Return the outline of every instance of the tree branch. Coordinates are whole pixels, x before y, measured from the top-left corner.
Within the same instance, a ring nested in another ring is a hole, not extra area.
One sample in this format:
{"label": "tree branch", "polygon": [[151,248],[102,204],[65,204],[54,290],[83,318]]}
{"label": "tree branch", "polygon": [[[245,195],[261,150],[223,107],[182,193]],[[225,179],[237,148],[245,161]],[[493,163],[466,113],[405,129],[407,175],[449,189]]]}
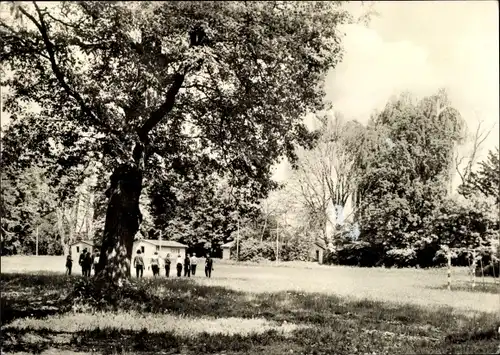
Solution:
{"label": "tree branch", "polygon": [[38,20],[21,6],[19,6],[19,11],[29,19],[37,28],[42,37],[45,48],[48,54],[48,58],[53,72],[57,80],[67,95],[75,99],[82,110],[86,115],[95,125],[99,126],[114,140],[123,155],[129,155],[123,148],[121,143],[116,136],[116,132],[110,127],[97,117],[79,93],[71,88],[67,82],[65,77],[58,65],[55,54],[55,47],[49,38],[48,29],[44,19],[44,16],[36,1],[32,1],[38,15]]}
{"label": "tree branch", "polygon": [[174,81],[172,85],[167,92],[165,100],[159,108],[152,112],[150,116],[146,122],[139,128],[138,133],[140,139],[142,143],[146,143],[148,140],[148,135],[151,130],[173,109],[175,102],[176,96],[181,88],[185,78],[185,73],[177,73],[175,76]]}

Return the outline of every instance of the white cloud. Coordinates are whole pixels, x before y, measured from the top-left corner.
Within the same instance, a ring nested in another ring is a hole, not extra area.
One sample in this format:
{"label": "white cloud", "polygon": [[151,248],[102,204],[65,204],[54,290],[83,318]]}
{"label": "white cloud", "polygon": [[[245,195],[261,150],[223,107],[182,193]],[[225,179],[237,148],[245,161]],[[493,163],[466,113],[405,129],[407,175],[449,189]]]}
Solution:
{"label": "white cloud", "polygon": [[354,118],[365,123],[374,109],[381,109],[392,95],[408,90],[419,96],[429,94],[437,90],[441,84],[429,63],[429,54],[426,49],[407,40],[394,42],[387,42],[374,30],[361,25],[348,25],[345,30],[346,34],[344,45],[346,53],[343,61],[327,78],[326,86],[327,98],[333,102],[335,109],[340,111],[348,118]]}
{"label": "white cloud", "polygon": [[[442,87],[447,89],[452,103],[462,114],[469,128],[474,131],[480,121],[484,121],[482,127],[495,127],[483,147],[482,159],[488,150],[499,144],[499,118],[500,96],[498,80],[499,74],[499,45],[497,4],[489,2],[386,2],[379,4],[380,17],[374,18],[369,28],[362,25],[347,25],[344,30],[346,34],[343,43],[346,52],[343,61],[328,75],[325,88],[327,97],[346,118],[366,122],[374,110],[382,109],[392,95],[408,90],[418,97],[432,94]],[[282,162],[275,176],[283,181],[289,171]]]}

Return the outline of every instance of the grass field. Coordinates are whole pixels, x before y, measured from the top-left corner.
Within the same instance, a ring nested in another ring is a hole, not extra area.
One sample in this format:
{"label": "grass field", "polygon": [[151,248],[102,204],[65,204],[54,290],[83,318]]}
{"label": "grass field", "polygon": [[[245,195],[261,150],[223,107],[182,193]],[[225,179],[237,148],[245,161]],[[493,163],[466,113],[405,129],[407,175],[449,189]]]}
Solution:
{"label": "grass field", "polygon": [[190,279],[164,278],[152,279],[148,270],[143,280],[133,280],[137,290],[119,299],[114,307],[86,304],[68,307],[66,297],[81,277],[64,277],[64,259],[60,257],[5,257],[1,259],[2,281],[2,328],[3,338],[2,353],[87,354],[159,354],[319,354],[495,353],[500,343],[500,289],[489,279],[484,287],[480,278],[473,293],[468,284],[469,278],[464,268],[453,269],[453,290],[446,290],[446,271],[442,269],[431,270],[330,267],[307,263],[290,263],[278,265],[238,265],[216,261],[212,279],[206,279],[200,270],[197,276]]}

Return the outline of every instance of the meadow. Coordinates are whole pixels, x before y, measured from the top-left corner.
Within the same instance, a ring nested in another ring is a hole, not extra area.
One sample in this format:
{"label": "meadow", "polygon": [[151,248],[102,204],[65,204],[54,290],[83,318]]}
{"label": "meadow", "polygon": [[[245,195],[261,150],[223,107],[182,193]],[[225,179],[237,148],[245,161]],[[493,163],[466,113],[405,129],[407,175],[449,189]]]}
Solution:
{"label": "meadow", "polygon": [[[3,257],[1,262],[2,312],[2,353],[87,354],[334,354],[416,354],[458,353],[491,354],[500,350],[500,287],[492,279],[478,280],[475,290],[470,289],[468,272],[462,268],[453,268],[453,287],[451,291],[446,290],[446,271],[442,269],[428,270],[336,267],[305,263],[236,264],[217,260],[211,280],[204,277],[202,269],[192,278],[151,278],[151,271],[146,271],[144,280],[132,279],[132,288],[122,292],[113,292],[102,299],[85,296],[90,284],[81,278],[77,267],[72,277],[64,276],[63,257]],[[75,289],[82,290],[75,298]]]}

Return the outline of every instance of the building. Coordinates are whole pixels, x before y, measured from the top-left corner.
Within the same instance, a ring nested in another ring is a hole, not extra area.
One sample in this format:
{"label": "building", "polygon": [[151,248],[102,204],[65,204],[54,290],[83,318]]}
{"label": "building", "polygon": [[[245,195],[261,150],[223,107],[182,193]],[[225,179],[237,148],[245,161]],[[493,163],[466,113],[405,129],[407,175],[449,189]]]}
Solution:
{"label": "building", "polygon": [[222,251],[222,259],[225,260],[229,260],[231,257],[231,249],[233,246],[235,242],[233,241],[221,245]]}
{"label": "building", "polygon": [[311,261],[313,261],[317,262],[320,264],[324,263],[323,262],[323,258],[326,250],[326,246],[324,242],[320,241],[313,242],[309,250],[309,257]]}
{"label": "building", "polygon": [[137,250],[141,250],[141,254],[143,254],[144,261],[148,264],[148,258],[152,257],[155,251],[158,251],[159,255],[163,258],[169,253],[172,260],[176,259],[179,253],[183,259],[186,254],[187,247],[188,246],[175,241],[165,240],[161,240],[142,239],[134,241],[133,245],[132,260],[136,256]]}
{"label": "building", "polygon": [[80,240],[70,245],[70,248],[72,255],[73,260],[78,260],[79,256],[86,247],[87,251],[92,252],[94,248],[94,244],[93,241],[87,240]]}

